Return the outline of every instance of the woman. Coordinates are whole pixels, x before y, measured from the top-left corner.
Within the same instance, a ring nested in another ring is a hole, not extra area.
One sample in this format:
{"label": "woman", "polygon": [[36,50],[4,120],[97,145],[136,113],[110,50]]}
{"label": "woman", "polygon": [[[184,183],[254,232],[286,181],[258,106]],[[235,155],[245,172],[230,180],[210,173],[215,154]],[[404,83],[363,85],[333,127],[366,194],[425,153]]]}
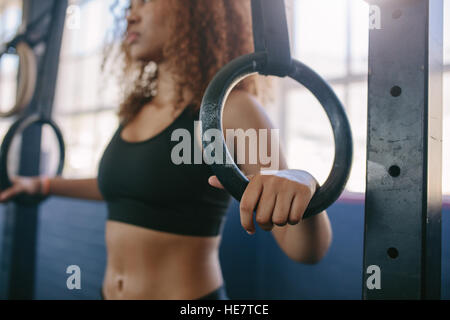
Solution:
{"label": "woman", "polygon": [[[107,265],[102,292],[105,299],[227,299],[218,254],[224,215],[228,207],[230,197],[207,165],[186,164],[176,165],[171,161],[171,151],[177,142],[171,141],[171,133],[178,128],[186,128],[192,133],[204,90],[216,72],[233,58],[252,51],[252,44],[249,1],[235,0],[131,0],[127,15],[127,31],[122,46],[125,64],[125,77],[132,76],[137,65],[139,72],[119,111],[121,122],[100,161],[98,179],[74,179],[35,177],[15,177],[13,186],[0,194],[0,201],[4,202],[19,193],[35,194],[39,193],[86,199],[106,200],[109,214],[106,226]],[[301,217],[317,187],[315,179],[307,172],[288,169],[281,152],[279,171],[261,173],[262,164],[240,164],[240,169],[251,179],[240,204],[241,225],[250,234],[254,234],[253,212],[256,208],[255,220],[262,229],[271,232],[282,250],[293,260],[303,263],[316,263],[324,256],[331,242],[331,230],[326,211],[302,222]],[[256,78],[248,78],[231,93],[226,103],[223,118],[223,129],[269,129],[273,127],[257,100],[258,88],[263,88]],[[251,148],[245,147],[242,151],[248,157]]]}

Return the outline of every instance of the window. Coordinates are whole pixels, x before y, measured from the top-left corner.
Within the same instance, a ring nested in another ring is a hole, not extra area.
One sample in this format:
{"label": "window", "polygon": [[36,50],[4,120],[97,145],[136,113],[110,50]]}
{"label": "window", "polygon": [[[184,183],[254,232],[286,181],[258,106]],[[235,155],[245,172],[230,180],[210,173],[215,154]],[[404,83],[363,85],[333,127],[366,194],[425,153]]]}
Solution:
{"label": "window", "polygon": [[[368,39],[369,5],[360,0],[294,0],[292,35],[295,58],[309,65],[328,81],[335,91],[346,109],[352,130],[354,142],[354,155],[352,171],[346,189],[353,192],[365,192],[366,159],[367,100]],[[281,105],[277,107],[283,109],[281,121],[284,126],[284,143],[287,147],[287,156],[290,167],[301,168],[310,172],[316,177],[321,184],[325,181],[331,169],[334,152],[332,133],[329,123],[319,104],[312,95],[299,85],[289,80],[283,82],[282,91],[288,98],[284,99],[286,106]],[[444,0],[444,43],[445,53],[444,98],[443,193],[450,194],[450,167],[444,164],[450,163],[450,107],[450,3]]]}
{"label": "window", "polygon": [[[107,31],[112,27],[113,17],[110,8],[113,3],[126,3],[126,0],[71,0],[69,4],[79,7],[80,28],[71,28],[66,24],[63,40],[54,110],[54,116],[63,131],[67,145],[67,155],[64,177],[96,177],[98,163],[104,149],[118,124],[116,113],[119,101],[118,89],[112,81],[105,84],[100,72],[104,40]],[[367,106],[368,4],[360,0],[287,0],[294,57],[310,66],[328,81],[344,104],[352,127],[354,142],[354,162],[347,189],[356,192],[365,192]],[[332,165],[334,150],[331,128],[321,107],[312,95],[292,80],[285,79],[277,89],[280,95],[275,105],[268,107],[268,113],[281,132],[289,165],[294,168],[301,168],[310,172],[323,184]],[[444,1],[444,58],[445,64],[444,87],[444,99],[443,192],[450,195],[450,167],[444,164],[450,163],[450,66],[450,1]],[[16,32],[21,22],[21,0],[1,0],[0,8],[0,40],[4,41]],[[12,56],[1,63],[0,108],[14,100],[7,92],[14,92],[18,61]],[[0,121],[0,134],[4,135],[11,122],[7,119]]]}
{"label": "window", "polygon": [[[17,82],[19,63],[18,55],[5,54],[0,61],[0,110],[5,111],[11,109],[15,102],[15,93],[17,89]],[[13,38],[21,24],[22,20],[22,0],[2,0],[0,3],[0,43],[4,43]],[[4,136],[12,123],[12,119],[5,119],[0,122],[0,136]]]}
{"label": "window", "polygon": [[98,164],[102,153],[118,124],[116,113],[118,109],[118,88],[114,86],[114,81],[105,82],[100,69],[103,57],[103,48],[107,34],[113,26],[114,18],[110,8],[117,1],[113,0],[100,1],[96,0],[75,0],[70,2],[75,19],[80,19],[74,26],[68,24],[72,22],[67,18],[63,38],[54,109],[54,116],[64,135],[67,149],[64,177],[70,178],[93,177],[97,175]]}

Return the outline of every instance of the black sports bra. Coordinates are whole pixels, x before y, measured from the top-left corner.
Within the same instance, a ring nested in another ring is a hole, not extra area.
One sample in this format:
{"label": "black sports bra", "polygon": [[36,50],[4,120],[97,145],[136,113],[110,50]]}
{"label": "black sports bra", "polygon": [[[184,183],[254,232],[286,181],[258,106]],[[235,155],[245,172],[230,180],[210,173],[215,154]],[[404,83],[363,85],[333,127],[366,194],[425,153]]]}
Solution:
{"label": "black sports bra", "polygon": [[[107,203],[108,211],[108,219],[122,222],[156,230],[178,234],[198,236],[215,236],[222,232],[226,212],[229,206],[231,197],[226,191],[212,187],[208,182],[208,178],[214,174],[210,168],[202,160],[202,164],[194,164],[194,120],[198,120],[198,115],[192,115],[190,108],[186,107],[182,113],[165,129],[157,135],[147,140],[136,142],[129,142],[121,139],[122,124],[117,130],[105,150],[98,167],[98,185],[101,193]],[[171,158],[171,154],[174,147],[180,144],[181,140],[171,142],[172,132],[179,128],[186,129],[190,135],[192,155],[191,164],[174,164]]]}

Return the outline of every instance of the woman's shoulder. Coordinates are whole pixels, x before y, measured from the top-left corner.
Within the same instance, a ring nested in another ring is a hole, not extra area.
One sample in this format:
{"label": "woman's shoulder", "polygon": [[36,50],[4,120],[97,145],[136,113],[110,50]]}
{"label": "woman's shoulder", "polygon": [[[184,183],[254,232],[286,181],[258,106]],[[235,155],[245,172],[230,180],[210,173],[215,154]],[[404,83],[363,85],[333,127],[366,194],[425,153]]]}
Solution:
{"label": "woman's shoulder", "polygon": [[224,128],[240,128],[247,129],[245,128],[265,127],[269,125],[270,123],[269,119],[263,107],[258,100],[256,96],[244,90],[234,90],[229,96],[225,104],[223,114],[223,124]]}
{"label": "woman's shoulder", "polygon": [[253,103],[258,103],[257,97],[247,91],[240,89],[234,89],[229,95],[227,101],[227,103],[240,104],[245,104],[247,105]]}

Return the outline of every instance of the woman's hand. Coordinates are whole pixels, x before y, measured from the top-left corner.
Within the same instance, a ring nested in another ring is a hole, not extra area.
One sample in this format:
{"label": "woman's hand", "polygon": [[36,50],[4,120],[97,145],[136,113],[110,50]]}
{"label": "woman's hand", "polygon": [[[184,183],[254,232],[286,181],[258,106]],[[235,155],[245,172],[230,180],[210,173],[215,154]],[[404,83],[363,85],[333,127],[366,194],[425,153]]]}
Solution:
{"label": "woman's hand", "polygon": [[41,188],[41,184],[40,177],[24,177],[18,176],[11,179],[13,184],[10,188],[4,190],[0,190],[0,203],[8,202],[12,198],[19,194],[24,193],[31,195],[35,195],[40,193]]}
{"label": "woman's hand", "polygon": [[[258,174],[247,177],[250,182],[245,190],[240,203],[240,211],[241,223],[244,229],[250,234],[255,234],[255,227],[253,223],[253,213],[256,207],[256,221],[263,230],[270,231],[274,225],[281,226],[285,226],[286,224],[295,225],[301,221],[304,213],[318,185],[317,181],[307,172],[299,170],[288,170],[277,171],[262,171]],[[215,175],[209,178],[209,183],[214,187],[223,189],[223,187]]]}

